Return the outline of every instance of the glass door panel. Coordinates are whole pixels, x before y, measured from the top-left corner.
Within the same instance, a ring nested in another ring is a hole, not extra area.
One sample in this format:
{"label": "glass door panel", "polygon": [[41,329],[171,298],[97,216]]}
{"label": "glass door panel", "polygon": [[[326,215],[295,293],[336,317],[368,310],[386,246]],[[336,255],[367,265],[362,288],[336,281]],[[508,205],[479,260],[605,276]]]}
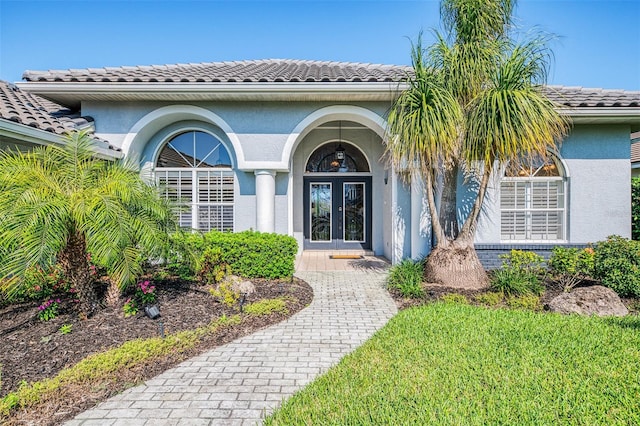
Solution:
{"label": "glass door panel", "polygon": [[332,233],[331,218],[332,208],[332,188],[331,183],[310,183],[310,217],[311,231],[310,240],[314,242],[327,242],[331,241]]}
{"label": "glass door panel", "polygon": [[361,242],[365,241],[365,192],[364,183],[343,183],[343,224],[344,234],[343,238],[345,242]]}

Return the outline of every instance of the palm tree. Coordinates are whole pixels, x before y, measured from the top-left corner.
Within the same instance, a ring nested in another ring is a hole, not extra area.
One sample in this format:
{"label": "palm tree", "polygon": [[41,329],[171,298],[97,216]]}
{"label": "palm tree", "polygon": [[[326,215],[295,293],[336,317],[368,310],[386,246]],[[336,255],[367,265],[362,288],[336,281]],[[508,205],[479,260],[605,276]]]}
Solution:
{"label": "palm tree", "polygon": [[[425,51],[420,40],[412,48],[413,73],[407,76],[407,88],[396,99],[388,117],[387,157],[394,168],[411,171],[404,176],[416,175],[424,179],[427,198],[436,245],[426,261],[425,278],[430,282],[439,282],[452,287],[482,288],[487,284],[487,276],[478,258],[473,244],[478,220],[488,185],[499,169],[509,163],[514,164],[537,156],[544,157],[560,143],[568,128],[567,119],[558,113],[555,105],[545,97],[543,90],[550,56],[544,40],[536,39],[517,44],[509,36],[514,0],[442,0],[441,11],[447,36],[437,35],[437,42]],[[477,189],[476,196],[464,221],[460,226],[457,213],[457,180],[461,169]],[[436,189],[441,196],[436,205]]]}
{"label": "palm tree", "polygon": [[32,266],[48,267],[59,263],[71,284],[78,292],[81,311],[88,316],[92,314],[98,302],[91,275],[89,260],[106,268],[112,283],[121,288],[134,281],[141,271],[141,253],[159,253],[166,245],[166,229],[171,216],[168,206],[158,195],[157,190],[142,180],[135,164],[125,161],[111,162],[97,158],[91,148],[93,141],[86,131],[66,134],[63,146],[53,145],[39,147],[27,152],[0,152],[0,274],[9,292],[19,289],[25,270]]}

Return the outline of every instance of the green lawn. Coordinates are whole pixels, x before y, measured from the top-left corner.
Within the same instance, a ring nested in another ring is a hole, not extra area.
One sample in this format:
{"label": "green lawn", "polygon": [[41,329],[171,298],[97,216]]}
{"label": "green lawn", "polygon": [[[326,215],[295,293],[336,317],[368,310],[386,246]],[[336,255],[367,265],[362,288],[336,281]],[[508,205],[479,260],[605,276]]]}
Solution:
{"label": "green lawn", "polygon": [[323,376],[295,395],[267,420],[266,425],[286,424],[343,425],[378,424],[532,424],[539,425],[574,424],[587,425],[640,424],[640,319],[633,317],[622,319],[605,319],[538,313],[527,311],[489,309],[465,305],[439,303],[402,311],[364,345]]}

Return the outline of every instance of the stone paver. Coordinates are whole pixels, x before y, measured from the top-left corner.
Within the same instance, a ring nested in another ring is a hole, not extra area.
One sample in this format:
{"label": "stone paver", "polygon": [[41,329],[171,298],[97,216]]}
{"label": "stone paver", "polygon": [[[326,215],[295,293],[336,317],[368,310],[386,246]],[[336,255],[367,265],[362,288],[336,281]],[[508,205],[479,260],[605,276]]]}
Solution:
{"label": "stone paver", "polygon": [[314,299],[311,305],[288,320],[188,360],[139,386],[130,389],[79,415],[66,425],[183,425],[256,425],[285,399],[323,373],[366,340],[396,313],[396,306],[384,289],[386,274],[382,268],[363,269],[355,271],[299,271],[295,274],[310,284],[314,291]]}

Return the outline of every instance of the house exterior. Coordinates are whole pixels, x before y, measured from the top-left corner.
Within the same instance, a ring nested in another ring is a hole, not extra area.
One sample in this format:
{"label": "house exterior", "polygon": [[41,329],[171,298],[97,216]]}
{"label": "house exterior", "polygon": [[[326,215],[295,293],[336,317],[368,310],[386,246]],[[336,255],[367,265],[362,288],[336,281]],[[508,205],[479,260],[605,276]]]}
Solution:
{"label": "house exterior", "polygon": [[[239,231],[248,229],[292,235],[298,240],[300,250],[366,250],[394,261],[407,257],[417,258],[428,254],[433,243],[421,182],[403,183],[396,170],[389,169],[383,158],[386,122],[385,117],[410,68],[390,65],[284,60],[265,60],[53,71],[26,71],[16,93],[42,101],[51,109],[60,108],[57,116],[93,124],[96,137],[114,157],[123,156],[137,159],[144,174],[160,181],[164,195],[182,204],[177,218],[183,227],[205,230]],[[512,248],[547,250],[556,245],[584,245],[614,234],[630,237],[630,133],[640,130],[640,92],[548,86],[545,90],[573,120],[573,128],[552,162],[496,176],[490,187],[477,232],[476,246],[485,266],[496,266],[497,254]],[[462,216],[474,189],[461,179],[460,184],[469,190],[459,196],[459,211]],[[1,113],[0,126],[21,124]],[[22,140],[18,131],[11,143]]]}

